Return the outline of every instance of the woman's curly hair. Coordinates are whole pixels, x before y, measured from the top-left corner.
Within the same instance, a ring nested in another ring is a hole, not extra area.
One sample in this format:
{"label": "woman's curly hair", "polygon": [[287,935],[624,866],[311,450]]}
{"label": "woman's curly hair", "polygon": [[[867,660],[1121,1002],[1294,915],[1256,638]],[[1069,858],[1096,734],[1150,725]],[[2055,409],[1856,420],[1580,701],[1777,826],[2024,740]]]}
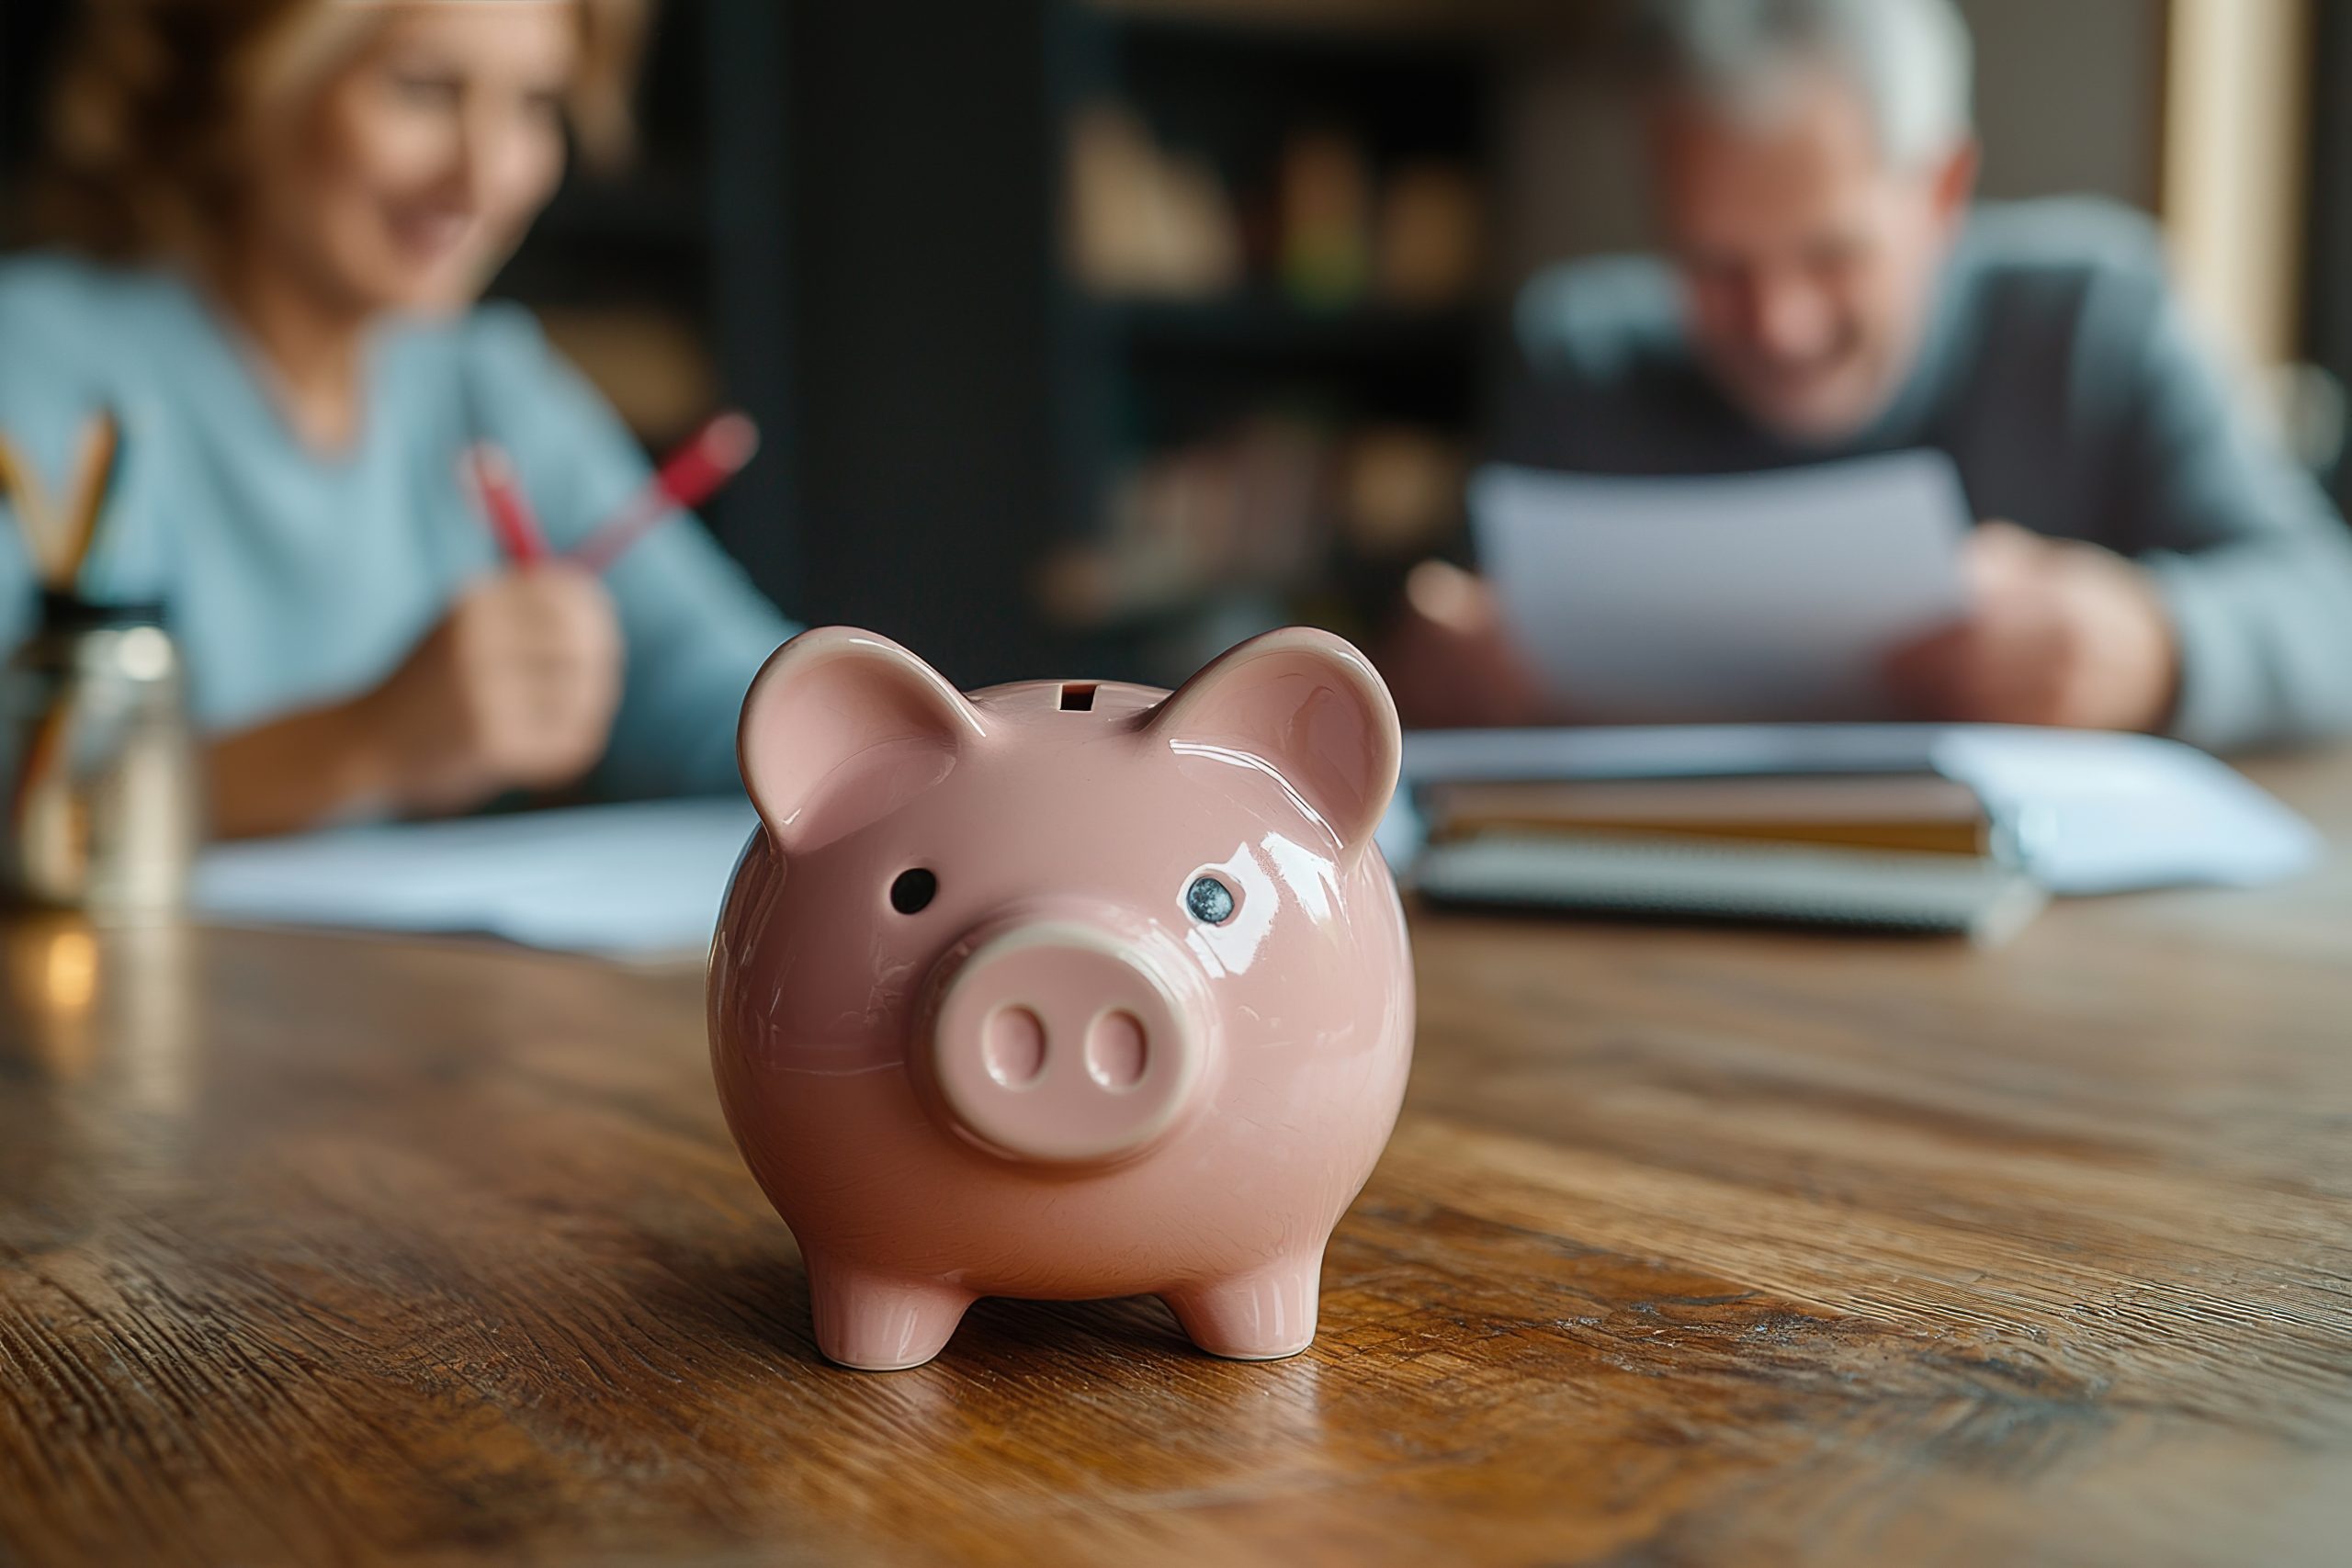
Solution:
{"label": "woman's curly hair", "polygon": [[[356,41],[382,5],[347,0],[81,0],[49,97],[42,152],[34,171],[29,214],[35,236],[102,259],[137,261],[191,254],[232,210],[240,192],[239,171],[255,111],[314,82]],[[612,161],[625,154],[631,139],[630,102],[650,0],[578,0],[583,39],[582,63],[569,107],[575,135],[591,160]]]}

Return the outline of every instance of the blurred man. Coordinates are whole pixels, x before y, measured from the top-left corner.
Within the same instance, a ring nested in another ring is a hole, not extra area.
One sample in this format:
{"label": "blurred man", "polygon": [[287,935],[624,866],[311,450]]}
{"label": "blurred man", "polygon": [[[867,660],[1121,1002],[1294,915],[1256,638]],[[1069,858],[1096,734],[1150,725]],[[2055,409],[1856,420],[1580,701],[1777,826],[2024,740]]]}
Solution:
{"label": "blurred man", "polygon": [[[2127,210],[2082,201],[1970,209],[1978,156],[1969,117],[1970,39],[1948,0],[1689,0],[1662,8],[1645,110],[1656,205],[1668,256],[1573,264],[1538,280],[1521,299],[1520,331],[1532,369],[1498,456],[1532,466],[1613,474],[1728,473],[1919,446],[1951,456],[1984,525],[1967,546],[1973,609],[1965,620],[1894,653],[1886,673],[1905,705],[1928,717],[2168,731],[2216,750],[2352,730],[2352,536],[2306,475],[2253,430],[2214,367],[2196,351],[2165,280],[2155,232]],[[1482,586],[1446,568],[1419,572],[1398,654],[1401,696],[1433,722],[1507,722],[1537,715],[1532,682],[1512,664]]]}

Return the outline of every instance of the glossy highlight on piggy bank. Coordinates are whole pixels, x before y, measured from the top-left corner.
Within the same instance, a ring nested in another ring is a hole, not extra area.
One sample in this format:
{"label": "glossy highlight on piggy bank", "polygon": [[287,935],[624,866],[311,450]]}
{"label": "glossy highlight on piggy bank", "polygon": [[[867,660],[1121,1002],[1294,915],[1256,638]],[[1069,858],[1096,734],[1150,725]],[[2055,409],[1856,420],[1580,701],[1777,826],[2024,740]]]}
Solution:
{"label": "glossy highlight on piggy bank", "polygon": [[1031,682],[962,694],[912,653],[875,634],[834,626],[804,633],[775,654],[749,691],[739,737],[741,771],[763,823],[739,863],[712,948],[707,1008],[714,1070],[727,1121],[752,1171],[799,1242],[820,1349],[837,1363],[876,1371],[916,1366],[936,1356],[978,1296],[1070,1299],[1158,1293],[1201,1349],[1260,1360],[1296,1354],[1314,1337],[1323,1248],[1391,1133],[1410,1062],[1413,1003],[1408,942],[1392,880],[1372,837],[1396,784],[1400,742],[1393,703],[1369,663],[1340,638],[1298,627],[1269,633],[1228,651],[1172,694],[1123,683]]}

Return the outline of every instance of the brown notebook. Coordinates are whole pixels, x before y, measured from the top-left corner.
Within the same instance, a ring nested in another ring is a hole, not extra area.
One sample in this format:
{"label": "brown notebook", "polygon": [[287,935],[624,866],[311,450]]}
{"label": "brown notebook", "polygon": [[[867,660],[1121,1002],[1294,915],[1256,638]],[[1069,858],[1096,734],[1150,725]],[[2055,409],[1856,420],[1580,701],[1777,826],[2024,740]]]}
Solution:
{"label": "brown notebook", "polygon": [[1741,776],[1524,783],[1464,783],[1431,786],[1422,796],[1432,841],[1455,841],[1489,834],[1653,834],[1989,856],[2004,853],[2000,827],[1971,788],[1938,774],[1917,773]]}

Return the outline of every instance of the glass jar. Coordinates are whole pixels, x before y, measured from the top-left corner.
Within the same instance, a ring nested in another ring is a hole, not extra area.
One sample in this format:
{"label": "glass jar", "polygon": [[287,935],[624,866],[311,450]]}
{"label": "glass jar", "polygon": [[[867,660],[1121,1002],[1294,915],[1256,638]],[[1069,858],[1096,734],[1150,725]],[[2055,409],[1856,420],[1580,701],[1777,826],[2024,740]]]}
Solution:
{"label": "glass jar", "polygon": [[182,907],[205,816],[181,657],[153,604],[103,604],[54,592],[44,595],[39,629],[0,669],[0,780],[6,787],[6,832],[0,843],[0,886],[14,903],[79,909],[98,918],[164,915]]}

